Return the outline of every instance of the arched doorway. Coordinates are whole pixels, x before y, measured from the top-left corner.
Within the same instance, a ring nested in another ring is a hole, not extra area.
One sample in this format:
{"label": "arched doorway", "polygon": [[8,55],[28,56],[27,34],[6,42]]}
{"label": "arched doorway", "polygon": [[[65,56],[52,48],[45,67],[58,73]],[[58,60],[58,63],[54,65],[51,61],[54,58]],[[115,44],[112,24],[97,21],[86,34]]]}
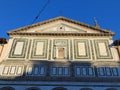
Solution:
{"label": "arched doorway", "polygon": [[1,90],[16,90],[14,88],[10,87],[4,87],[0,89]]}
{"label": "arched doorway", "polygon": [[66,88],[62,87],[57,87],[55,88],[51,89],[53,90],[68,90]]}

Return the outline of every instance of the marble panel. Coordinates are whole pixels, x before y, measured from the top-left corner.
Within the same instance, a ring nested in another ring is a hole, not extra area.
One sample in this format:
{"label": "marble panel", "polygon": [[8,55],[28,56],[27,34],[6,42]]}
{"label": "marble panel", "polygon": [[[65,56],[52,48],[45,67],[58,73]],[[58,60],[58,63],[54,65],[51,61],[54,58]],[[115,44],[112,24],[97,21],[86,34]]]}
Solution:
{"label": "marble panel", "polygon": [[22,50],[23,48],[24,42],[17,42],[16,45],[14,53],[16,55],[21,55],[22,54]]}
{"label": "marble panel", "polygon": [[78,43],[78,55],[81,56],[86,56],[86,54],[85,43]]}
{"label": "marble panel", "polygon": [[36,46],[36,51],[35,55],[43,55],[44,47],[44,43],[42,42],[38,42]]}
{"label": "marble panel", "polygon": [[91,60],[91,56],[92,57],[90,50],[91,52],[89,42],[87,39],[74,39],[73,43],[74,42],[73,46],[74,45],[73,51],[75,51],[73,53],[75,61],[76,60]]}
{"label": "marble panel", "polygon": [[109,44],[109,41],[106,39],[97,39],[95,40],[94,41],[95,51],[96,59],[99,60],[109,60],[107,59],[111,60],[113,59],[113,58]]}
{"label": "marble panel", "polygon": [[22,39],[16,38],[13,40],[13,43],[9,54],[9,58],[25,58],[27,50],[28,42],[28,40],[23,38]]}
{"label": "marble panel", "polygon": [[107,52],[106,48],[105,43],[98,43],[98,47],[100,52],[100,56],[107,56]]}
{"label": "marble panel", "polygon": [[33,42],[32,50],[31,55],[31,59],[38,59],[36,60],[43,59],[47,59],[48,57],[47,56],[49,55],[48,50],[48,40],[46,39],[34,39]]}

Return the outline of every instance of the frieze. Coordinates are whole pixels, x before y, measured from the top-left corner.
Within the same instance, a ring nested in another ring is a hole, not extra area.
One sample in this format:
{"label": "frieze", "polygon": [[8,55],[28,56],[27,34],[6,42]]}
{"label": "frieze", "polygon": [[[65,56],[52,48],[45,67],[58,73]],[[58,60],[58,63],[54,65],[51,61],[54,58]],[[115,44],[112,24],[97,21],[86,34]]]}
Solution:
{"label": "frieze", "polygon": [[58,37],[63,36],[77,36],[75,37],[80,36],[94,37],[99,37],[103,36],[108,37],[108,36],[112,36],[115,34],[112,34],[108,33],[110,34],[106,33],[11,33],[11,37],[12,35],[15,36],[19,35],[24,36],[60,36]]}

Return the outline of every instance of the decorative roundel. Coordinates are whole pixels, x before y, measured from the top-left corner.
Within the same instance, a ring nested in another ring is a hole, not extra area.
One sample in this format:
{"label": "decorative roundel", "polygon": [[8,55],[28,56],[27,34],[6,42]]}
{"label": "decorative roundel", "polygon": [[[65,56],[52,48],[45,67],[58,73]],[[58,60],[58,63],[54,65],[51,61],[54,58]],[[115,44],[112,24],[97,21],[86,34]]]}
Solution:
{"label": "decorative roundel", "polygon": [[60,31],[65,31],[65,27],[63,25],[59,25],[61,26],[58,26],[57,30]]}

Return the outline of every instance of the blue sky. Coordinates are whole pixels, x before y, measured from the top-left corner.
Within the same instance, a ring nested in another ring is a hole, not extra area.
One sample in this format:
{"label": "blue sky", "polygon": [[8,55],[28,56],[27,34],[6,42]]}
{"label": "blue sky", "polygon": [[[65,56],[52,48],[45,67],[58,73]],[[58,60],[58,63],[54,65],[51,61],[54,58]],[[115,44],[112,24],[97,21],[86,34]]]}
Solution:
{"label": "blue sky", "polygon": [[[47,6],[44,10],[40,15],[39,17],[34,23],[40,22],[45,20],[60,16],[62,16],[75,20],[88,24],[93,25],[94,27],[94,23],[93,18],[96,17],[99,24],[101,28],[108,29],[116,33],[116,34],[114,37],[114,39],[119,39],[120,37],[120,0],[49,0],[50,1]],[[47,0],[0,0],[0,37],[10,38],[9,37],[9,36],[5,33],[11,30],[19,28],[24,26],[31,25],[34,19],[39,12],[43,7],[47,1]]]}

